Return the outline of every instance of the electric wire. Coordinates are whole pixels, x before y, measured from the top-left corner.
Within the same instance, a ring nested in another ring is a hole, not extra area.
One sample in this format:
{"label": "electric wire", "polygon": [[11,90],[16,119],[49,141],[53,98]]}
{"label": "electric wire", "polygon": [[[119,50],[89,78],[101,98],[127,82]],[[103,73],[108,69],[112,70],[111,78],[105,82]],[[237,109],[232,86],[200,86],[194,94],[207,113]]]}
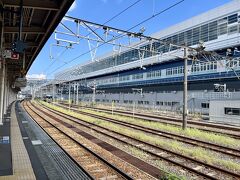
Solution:
{"label": "electric wire", "polygon": [[[138,0],[136,1],[121,11],[112,17],[103,24],[105,25],[119,16],[125,12],[129,9],[137,4],[143,0]],[[67,28],[68,29],[62,22],[61,25]],[[87,33],[89,34],[85,35],[85,37],[86,37],[92,33]],[[51,66],[57,61],[55,61],[50,65]],[[52,72],[50,73],[49,73],[46,75],[54,73]],[[67,63],[64,64],[64,65],[65,66]],[[94,29],[96,30],[99,28]],[[47,68],[49,69],[51,67]]]}
{"label": "electric wire", "polygon": [[61,56],[68,50],[68,48],[64,48],[66,49],[62,51],[57,57],[58,58],[55,58],[52,62],[44,71],[46,73],[51,67],[60,57]]}
{"label": "electric wire", "polygon": [[[140,22],[127,30],[125,31],[129,31],[133,29],[150,20],[154,18],[176,6],[180,4],[186,0],[181,0],[177,2],[168,7],[149,17]],[[126,35],[120,35],[116,36],[116,37],[109,40],[105,42],[104,42],[97,47],[91,50],[89,50],[79,55],[67,62],[67,63],[60,66],[52,71],[51,74],[55,72],[63,67],[68,64],[89,53],[93,50],[102,46],[109,42],[117,39]]]}

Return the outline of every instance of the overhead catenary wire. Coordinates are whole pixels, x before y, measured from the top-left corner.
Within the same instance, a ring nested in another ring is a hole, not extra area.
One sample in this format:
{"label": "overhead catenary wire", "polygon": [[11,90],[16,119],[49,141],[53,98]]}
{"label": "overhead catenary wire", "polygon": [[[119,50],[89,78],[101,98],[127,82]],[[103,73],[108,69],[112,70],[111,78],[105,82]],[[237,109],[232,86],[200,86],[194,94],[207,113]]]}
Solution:
{"label": "overhead catenary wire", "polygon": [[69,49],[67,48],[65,48],[62,52],[58,54],[56,59],[52,61],[52,63],[44,70],[45,74],[51,67],[60,57],[61,56]]}
{"label": "overhead catenary wire", "polygon": [[[104,24],[105,25],[119,16],[128,10],[132,7],[136,5],[137,4],[143,0],[138,0],[136,1],[121,11],[106,21]],[[62,22],[61,25],[67,28]],[[87,36],[91,34],[92,33],[89,33],[84,36]],[[55,61],[49,66],[51,66],[57,61]],[[50,73],[49,73],[46,75],[54,73],[52,72]],[[67,63],[64,64],[64,65],[65,66]],[[90,52],[89,50],[88,54]],[[96,30],[99,28],[95,29]]]}
{"label": "overhead catenary wire", "polygon": [[[135,28],[152,19],[167,11],[176,6],[184,2],[186,0],[181,0],[164,9],[155,14],[154,14],[151,16],[145,19],[137,24],[133,26],[127,30],[125,31],[129,31]],[[98,48],[108,43],[109,42],[124,36],[126,36],[121,34],[117,36],[105,42],[104,42],[97,47],[92,49],[92,50],[89,50],[79,55],[67,62],[67,63],[60,66],[52,71],[51,74],[55,72],[68,64],[89,53],[93,50],[94,49]],[[70,17],[69,15],[68,17]]]}

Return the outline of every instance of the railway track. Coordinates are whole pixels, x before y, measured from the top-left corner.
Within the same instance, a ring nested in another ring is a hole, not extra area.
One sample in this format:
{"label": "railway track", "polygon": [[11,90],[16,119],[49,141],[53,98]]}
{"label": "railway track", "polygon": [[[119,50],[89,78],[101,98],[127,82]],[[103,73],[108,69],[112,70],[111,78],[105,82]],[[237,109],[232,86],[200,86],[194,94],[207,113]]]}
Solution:
{"label": "railway track", "polygon": [[52,137],[54,141],[60,145],[64,150],[66,152],[70,155],[73,160],[82,167],[92,179],[133,179],[132,177],[120,170],[116,167],[91,150],[85,146],[84,146],[54,124],[46,121],[46,120],[37,113],[34,110],[30,105],[26,104],[23,105],[25,109],[29,114],[37,123],[40,127]]}
{"label": "railway track", "polygon": [[[56,113],[55,115],[51,115],[45,112],[41,109],[38,108],[40,107],[34,107],[36,106],[27,104],[29,105],[23,104],[28,113],[30,108],[31,113],[33,113],[33,110],[35,114],[42,119],[50,118],[52,120],[57,122],[80,135],[96,143],[109,151],[112,151],[119,154],[120,157],[124,157],[126,161],[131,163],[131,161],[135,163],[135,165],[139,165],[140,164],[142,170],[147,173],[151,175],[150,177],[144,173],[137,178],[144,179],[150,179],[159,178],[165,176],[165,175],[162,171],[158,169],[153,166],[149,165],[143,161],[129,155],[126,153],[120,151],[122,150],[113,147],[113,146],[107,144],[92,136],[85,132],[84,132],[80,129],[75,128],[75,127],[70,124],[63,121],[58,118],[56,118]],[[108,167],[114,168],[113,170],[117,171],[118,174],[125,179],[132,179],[134,178],[128,175],[129,174],[130,174],[134,176],[138,173],[132,172],[128,172],[127,174],[120,170],[115,166],[112,165],[112,161],[111,163],[104,159],[100,156],[100,155],[94,154],[98,156],[98,158],[100,157],[102,161],[106,164],[110,166]],[[111,175],[110,177],[104,178],[103,179],[114,179],[122,179],[115,176],[117,175]],[[53,126],[57,126],[58,130],[60,130],[58,125],[52,122],[47,122],[49,123]],[[74,140],[77,143],[82,146],[78,141]],[[91,163],[95,164],[94,159]],[[101,173],[102,175],[107,173],[101,172]],[[100,179],[95,177],[94,177],[94,179]],[[126,169],[126,166],[122,168]],[[127,163],[122,163],[125,164]]]}
{"label": "railway track", "polygon": [[192,145],[201,147],[207,149],[222,153],[233,157],[240,158],[240,150],[212,143],[196,139],[188,137],[181,135],[176,134],[169,132],[159,130],[142,126],[140,125],[135,124],[114,119],[112,118],[85,112],[81,111],[77,109],[71,109],[74,111],[80,114],[89,116],[100,119],[106,121],[116,124],[142,131],[142,132],[151,134],[170,139],[175,140]]}
{"label": "railway track", "polygon": [[[128,145],[133,146],[136,148],[140,149],[145,152],[156,158],[162,159],[168,162],[181,167],[189,171],[198,175],[199,176],[209,179],[219,179],[219,177],[214,177],[221,174],[221,175],[223,179],[239,179],[240,175],[213,165],[207,164],[198,160],[180,154],[175,152],[172,152],[164,148],[162,148],[153,144],[149,143],[143,141],[115,131],[100,126],[93,123],[85,122],[84,120],[67,115],[59,112],[55,112],[52,110],[47,109],[53,113],[58,114],[58,116],[60,116],[75,122],[75,123],[85,127],[88,128],[92,129],[97,132],[121,142]],[[150,150],[148,149],[155,149],[154,151]],[[101,130],[98,129],[103,129]]]}
{"label": "railway track", "polygon": [[[240,139],[240,127],[223,125],[213,123],[201,122],[190,120],[188,120],[188,126],[194,128],[196,128],[203,131],[210,132],[227,135],[236,139]],[[134,113],[134,117],[140,119],[148,121],[159,122],[163,123],[164,124],[168,124],[172,125],[181,126],[182,120],[174,118],[160,116],[154,115],[149,115],[138,113]],[[103,108],[89,107],[83,106],[71,105],[71,107],[77,108],[81,107],[86,109],[95,110],[100,111],[98,112],[112,113],[112,110]],[[133,113],[128,111],[116,110],[114,110],[114,114],[121,115],[128,117],[133,117]],[[69,105],[67,104],[62,103],[60,104],[69,107]],[[226,130],[230,131],[232,132],[226,132]],[[224,132],[221,132],[221,130],[224,130]],[[54,104],[57,105],[59,104]]]}

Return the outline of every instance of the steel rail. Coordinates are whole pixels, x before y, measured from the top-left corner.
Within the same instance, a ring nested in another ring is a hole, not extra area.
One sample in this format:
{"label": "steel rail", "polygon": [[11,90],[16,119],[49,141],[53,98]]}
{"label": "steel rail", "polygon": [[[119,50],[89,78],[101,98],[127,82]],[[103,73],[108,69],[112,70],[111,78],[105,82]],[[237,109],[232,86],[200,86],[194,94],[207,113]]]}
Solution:
{"label": "steel rail", "polygon": [[[208,142],[192,138],[176,134],[151,128],[146,127],[139,125],[133,123],[125,122],[108,117],[103,117],[105,116],[98,115],[91,113],[83,112],[79,110],[75,109],[71,109],[74,111],[80,114],[86,115],[104,120],[110,122],[121,125],[127,127],[133,128],[144,132],[159,136],[179,141],[193,145],[205,148],[231,156],[235,157],[240,158],[240,150],[224,146]],[[197,144],[200,143],[202,144]]]}
{"label": "steel rail", "polygon": [[[124,178],[126,179],[133,180],[133,178],[112,164],[96,153],[94,152],[90,149],[83,145],[79,142],[73,138],[69,135],[67,134],[58,127],[52,123],[51,123],[46,120],[38,113],[27,104],[26,105],[27,107],[32,110],[32,111],[46,122],[47,122],[56,129],[72,140],[72,141],[80,146],[91,154],[95,157],[101,161],[113,170],[118,174]],[[28,111],[27,111],[30,116],[34,119]],[[43,130],[45,129],[43,128],[42,128]],[[76,163],[76,160],[75,161]]]}
{"label": "steel rail", "polygon": [[[211,165],[199,160],[183,155],[176,152],[173,152],[167,149],[163,148],[162,148],[151,143],[146,142],[132,137],[121,133],[116,132],[95,124],[93,123],[87,122],[82,119],[69,115],[67,115],[61,112],[57,112],[53,110],[51,110],[51,112],[68,119],[84,126],[80,121],[84,121],[84,123],[86,123],[90,125],[90,127],[85,125],[85,127],[87,127],[91,129],[93,129],[92,125],[97,127],[102,128],[108,131],[113,132],[120,135],[138,142],[152,147],[166,152],[171,154],[188,160],[202,165],[208,168],[215,169],[213,170],[218,171],[222,173],[230,175],[230,176],[240,178],[240,175],[222,168],[218,167],[214,165]],[[182,167],[189,170],[191,169],[191,171],[199,174],[200,172],[192,168],[191,168],[179,163],[166,158],[163,158],[161,155],[160,159],[161,158],[167,161],[175,164],[177,163],[181,165],[181,167]],[[202,173],[201,175],[206,177],[207,176],[209,177],[207,178],[215,179],[215,178],[206,174]],[[42,111],[46,114],[50,115],[49,113]],[[75,120],[68,118],[70,117],[75,119]],[[146,150],[142,149],[143,150],[146,152]],[[47,110],[49,111],[49,107]],[[156,156],[158,155],[156,154],[155,154]],[[45,106],[44,108],[46,109]],[[79,121],[74,121],[77,120]],[[159,155],[157,156],[159,157]]]}
{"label": "steel rail", "polygon": [[[191,121],[188,120],[188,124],[191,125],[195,125],[200,127],[193,127],[193,126],[189,128],[196,128],[203,131],[216,133],[220,134],[227,135],[236,139],[240,139],[240,135],[230,133],[222,132],[221,132],[217,130],[205,129],[209,127],[212,128],[216,128],[233,131],[234,132],[240,132],[240,128],[235,127],[231,127],[217,124],[213,124],[201,122]],[[134,117],[140,119],[152,122],[157,122],[161,123],[174,125],[177,126],[181,126],[180,124],[170,123],[172,122],[181,123],[181,119],[179,119],[167,117],[153,115],[149,115],[138,113],[134,113]],[[91,109],[100,111],[108,113],[112,113],[112,110],[109,109],[92,107],[80,106],[72,105],[72,107],[82,107],[86,109]],[[123,115],[127,117],[133,117],[132,112],[125,111],[119,110],[114,110],[115,115],[116,114]],[[68,104],[62,103],[60,104],[65,105],[67,105]],[[165,121],[160,121],[163,120]],[[169,122],[164,122],[167,121]]]}

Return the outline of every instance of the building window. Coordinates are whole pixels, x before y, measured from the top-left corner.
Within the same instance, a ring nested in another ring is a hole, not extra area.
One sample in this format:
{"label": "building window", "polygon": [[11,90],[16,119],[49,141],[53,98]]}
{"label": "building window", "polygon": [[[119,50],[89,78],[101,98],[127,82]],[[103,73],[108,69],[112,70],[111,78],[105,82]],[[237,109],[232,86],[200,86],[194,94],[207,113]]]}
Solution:
{"label": "building window", "polygon": [[132,75],[132,79],[134,80],[137,79],[143,79],[143,74],[141,73],[137,74]]}
{"label": "building window", "polygon": [[235,115],[240,116],[240,108],[235,108],[225,107],[225,114],[228,115]]}
{"label": "building window", "polygon": [[228,34],[232,34],[237,33],[238,29],[238,25],[236,25],[234,26],[228,27]]}
{"label": "building window", "polygon": [[204,108],[209,108],[209,103],[201,103],[201,107]]}
{"label": "building window", "polygon": [[238,14],[234,14],[229,16],[228,17],[228,24],[234,23],[237,22],[238,18]]}
{"label": "building window", "polygon": [[185,42],[184,32],[183,32],[179,34],[178,37],[179,38],[178,43],[179,45],[183,45]]}
{"label": "building window", "polygon": [[149,105],[149,101],[144,101],[145,106],[146,105]]}
{"label": "building window", "polygon": [[180,102],[172,102],[172,106],[175,106],[180,105]]}
{"label": "building window", "polygon": [[193,45],[198,44],[200,39],[200,27],[196,27],[198,28],[194,28],[193,31]]}
{"label": "building window", "polygon": [[130,80],[130,76],[120,76],[119,79],[119,81],[129,81]]}
{"label": "building window", "polygon": [[200,36],[201,34],[200,39],[201,40],[205,42],[209,41],[208,40],[208,24],[204,25],[202,25],[201,27]]}
{"label": "building window", "polygon": [[174,74],[172,75],[178,74],[178,67],[174,67],[176,68],[173,68],[172,74]]}
{"label": "building window", "polygon": [[147,72],[147,78],[150,78],[161,77],[161,70],[157,70],[155,71]]}
{"label": "building window", "polygon": [[156,71],[155,72],[156,77],[161,77],[161,70],[158,70]]}
{"label": "building window", "polygon": [[184,68],[185,67],[181,66],[179,67],[178,68],[178,74],[183,74],[184,70]]}
{"label": "building window", "polygon": [[227,33],[227,23],[222,24],[218,25],[218,35],[228,34]]}
{"label": "building window", "polygon": [[151,72],[147,72],[147,78],[151,78]]}
{"label": "building window", "polygon": [[138,101],[138,104],[143,104],[143,101]]}
{"label": "building window", "polygon": [[161,101],[156,101],[156,105],[159,106],[163,106],[163,102]]}
{"label": "building window", "polygon": [[215,21],[210,23],[209,24],[209,41],[217,39],[217,21]]}
{"label": "building window", "polygon": [[172,75],[172,68],[168,68],[166,71],[166,74],[167,76]]}
{"label": "building window", "polygon": [[187,46],[191,46],[192,44],[192,29],[187,31],[186,31],[187,45]]}

